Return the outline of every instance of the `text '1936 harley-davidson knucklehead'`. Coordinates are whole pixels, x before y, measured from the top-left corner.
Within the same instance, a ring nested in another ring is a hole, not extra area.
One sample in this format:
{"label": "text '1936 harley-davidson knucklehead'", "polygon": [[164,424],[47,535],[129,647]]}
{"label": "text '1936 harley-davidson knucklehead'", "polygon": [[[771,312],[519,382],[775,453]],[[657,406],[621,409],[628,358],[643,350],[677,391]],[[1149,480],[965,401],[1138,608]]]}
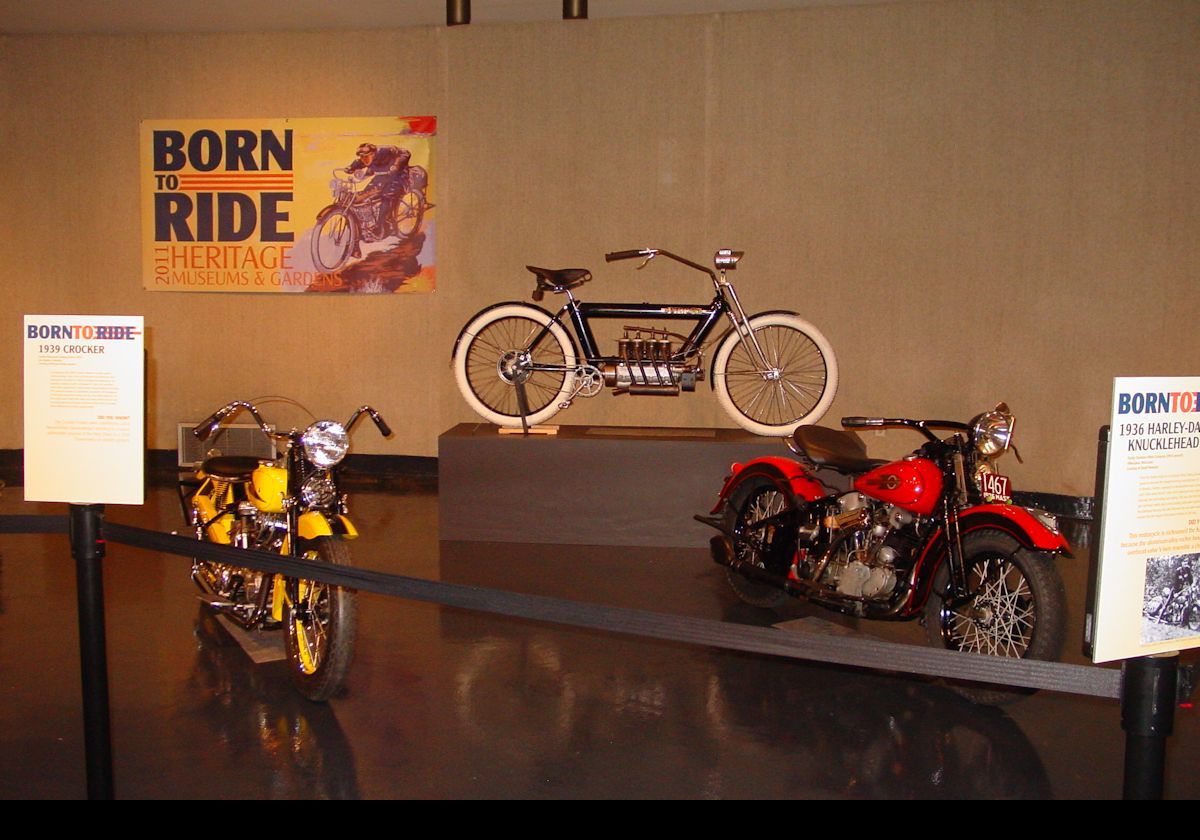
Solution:
{"label": "text '1936 harley-davidson knucklehead'", "polygon": [[[205,441],[225,422],[245,409],[276,447],[275,461],[240,455],[210,455],[201,463],[194,480],[181,483],[181,495],[198,540],[321,561],[336,565],[351,565],[347,542],[358,535],[348,515],[347,498],[339,489],[338,469],[349,450],[349,432],[362,414],[370,417],[385,438],[392,431],[371,406],[360,406],[345,425],[332,420],[317,420],[302,430],[274,432],[251,402],[233,401],[220,409],[192,430],[198,440]],[[286,652],[294,684],[310,700],[326,701],[342,688],[353,653],[356,624],[355,594],[349,589],[221,563],[195,560],[192,575],[209,606],[247,630],[283,628]]]}
{"label": "text '1936 harley-davidson knucklehead'", "polygon": [[[800,460],[773,456],[735,465],[710,516],[696,517],[725,533],[711,542],[715,561],[728,567],[727,580],[743,602],[773,608],[793,595],[847,615],[881,620],[923,619],[930,643],[944,648],[998,656],[1052,660],[1059,656],[1065,632],[1065,593],[1052,557],[1071,552],[1052,514],[1012,504],[1009,479],[995,470],[992,463],[1009,448],[1015,418],[1004,403],[966,423],[940,420],[846,417],[841,421],[846,428],[910,428],[928,441],[908,457],[892,462],[870,459],[856,433],[806,425],[798,428],[789,444]],[[982,702],[1000,702],[1012,696],[995,690],[962,688],[962,694]],[[852,489],[842,493],[822,480],[837,472]],[[953,432],[943,439],[934,434],[935,429]]]}
{"label": "text '1936 harley-davidson knucklehead'", "polygon": [[[457,338],[452,357],[458,386],[465,400],[481,417],[502,427],[542,424],[578,397],[592,397],[607,387],[615,394],[668,397],[694,390],[707,374],[720,404],[740,427],[759,435],[788,436],[799,424],[817,422],[833,401],[839,375],[832,347],[820,332],[794,312],[768,310],[748,317],[726,272],[734,270],[743,252],[721,249],[714,258],[717,272],[661,249],[639,249],[606,254],[606,261],[642,258],[641,268],[660,255],[709,275],[716,293],[710,304],[588,303],[577,300],[573,291],[592,278],[589,270],[527,267],[537,278],[533,299],[540,302],[546,293],[566,295],[565,304],[555,313],[521,302],[498,303],[474,315]],[[625,326],[614,355],[603,355],[591,328],[593,320],[689,321],[694,325],[686,337],[654,326]],[[729,322],[706,372],[703,356],[706,343],[725,317]]]}

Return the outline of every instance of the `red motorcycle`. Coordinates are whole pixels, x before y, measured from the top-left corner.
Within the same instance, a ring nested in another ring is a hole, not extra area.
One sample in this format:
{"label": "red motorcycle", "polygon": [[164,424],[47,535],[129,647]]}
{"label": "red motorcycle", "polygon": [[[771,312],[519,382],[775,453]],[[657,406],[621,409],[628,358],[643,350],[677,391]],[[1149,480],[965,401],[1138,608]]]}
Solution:
{"label": "red motorcycle", "polygon": [[[776,607],[793,595],[848,615],[879,620],[923,619],[930,643],[945,648],[1001,656],[1050,660],[1059,656],[1065,632],[1065,593],[1052,557],[1071,552],[1051,513],[1012,504],[1009,478],[995,471],[993,462],[1009,449],[1015,418],[1004,403],[966,423],[940,420],[846,417],[841,422],[847,428],[910,428],[922,434],[928,442],[902,460],[887,462],[868,458],[858,434],[816,426],[800,426],[788,443],[800,460],[772,456],[734,465],[711,515],[696,518],[724,532],[712,540],[713,559],[727,567],[728,582],[741,600],[759,607]],[[934,429],[953,432],[943,440]]]}

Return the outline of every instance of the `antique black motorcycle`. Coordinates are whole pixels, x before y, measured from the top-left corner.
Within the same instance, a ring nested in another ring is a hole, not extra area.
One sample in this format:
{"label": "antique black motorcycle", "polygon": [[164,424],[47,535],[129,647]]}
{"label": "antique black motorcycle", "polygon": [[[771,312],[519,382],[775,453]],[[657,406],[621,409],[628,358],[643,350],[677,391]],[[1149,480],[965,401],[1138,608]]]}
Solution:
{"label": "antique black motorcycle", "polygon": [[[905,458],[889,462],[870,458],[856,433],[813,426],[799,426],[790,443],[799,460],[773,456],[735,465],[710,516],[695,517],[724,533],[712,540],[713,559],[728,567],[727,578],[738,598],[756,606],[775,607],[792,595],[851,616],[884,620],[922,619],[931,644],[956,650],[1016,658],[1056,659],[1065,634],[1065,593],[1052,557],[1071,552],[1052,514],[1013,504],[1009,479],[995,470],[994,461],[1010,448],[1014,417],[1003,403],[967,422],[850,416],[841,420],[846,428],[909,428],[923,435],[927,443]],[[933,430],[951,431],[942,439]]]}
{"label": "antique black motorcycle", "polygon": [[[194,436],[204,442],[223,424],[245,409],[278,450],[274,460],[250,456],[213,454],[204,459],[193,478],[180,483],[181,500],[198,540],[316,560],[336,565],[351,565],[348,542],[359,535],[348,515],[347,498],[339,489],[338,469],[349,450],[349,432],[364,413],[370,417],[385,438],[392,432],[376,410],[365,405],[356,410],[345,425],[332,420],[317,420],[302,430],[274,431],[250,402],[234,400],[194,427]],[[342,587],[198,559],[193,564],[192,578],[205,595],[206,605],[248,630],[284,629],[285,645],[293,681],[301,694],[312,700],[325,701],[341,690],[353,655],[357,616],[354,592]]]}
{"label": "antique black motorcycle", "polygon": [[[557,314],[523,302],[503,302],[484,309],[470,319],[457,338],[452,357],[457,383],[465,400],[481,417],[501,427],[542,424],[579,397],[593,397],[607,387],[616,395],[673,396],[694,390],[707,374],[719,403],[739,426],[758,435],[786,436],[800,424],[817,422],[833,401],[839,374],[833,349],[819,330],[792,311],[771,311],[747,315],[728,276],[744,253],[723,248],[713,259],[718,272],[664,250],[648,248],[607,253],[606,261],[642,258],[641,268],[660,255],[708,275],[716,293],[710,304],[588,303],[576,299],[574,291],[592,278],[586,268],[552,269],[526,266],[536,276],[533,299],[540,302],[546,293],[566,296]],[[693,328],[685,337],[648,324],[625,326],[614,356],[602,353],[591,328],[593,319],[690,322]],[[725,319],[729,326],[717,342],[709,372],[704,363],[705,344]]]}

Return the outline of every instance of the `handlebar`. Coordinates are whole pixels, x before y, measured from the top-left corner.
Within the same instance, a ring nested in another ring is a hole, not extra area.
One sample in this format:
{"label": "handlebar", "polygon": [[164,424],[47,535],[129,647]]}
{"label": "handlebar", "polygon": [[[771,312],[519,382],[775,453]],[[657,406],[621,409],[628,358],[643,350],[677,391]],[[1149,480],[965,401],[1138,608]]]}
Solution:
{"label": "handlebar", "polygon": [[367,414],[375,424],[383,437],[387,438],[392,435],[392,430],[377,411],[369,405],[362,405],[352,415],[345,427],[348,433],[363,414]]}
{"label": "handlebar", "polygon": [[[274,439],[287,439],[288,435],[273,432],[263,419],[254,405],[247,401],[232,401],[219,409],[192,429],[192,433],[199,441],[205,441],[225,422],[244,409],[250,413],[263,433],[268,437]],[[364,413],[368,415],[373,421],[383,437],[391,437],[392,430],[377,411],[369,405],[362,405],[354,412],[345,426],[347,434]]]}
{"label": "handlebar", "polygon": [[969,431],[971,427],[967,424],[955,421],[941,420],[917,420],[905,418],[894,418],[851,416],[841,418],[842,425],[847,428],[878,428],[895,427],[910,428],[919,432],[933,442],[939,439],[929,430],[934,428],[961,431]]}
{"label": "handlebar", "polygon": [[709,275],[715,283],[717,278],[714,272],[706,267],[668,251],[656,248],[645,248],[629,250],[610,252],[605,255],[606,262],[643,257],[645,261],[638,268],[644,267],[650,260],[659,255],[667,257],[680,263]]}
{"label": "handlebar", "polygon": [[636,250],[629,250],[612,252],[605,254],[605,260],[609,262],[640,257],[653,257],[657,252],[653,249],[640,249]]}
{"label": "handlebar", "polygon": [[191,430],[192,434],[201,441],[206,441],[224,421],[244,409],[249,411],[264,434],[271,438],[272,433],[270,428],[265,422],[251,403],[244,401],[234,401],[219,409]]}
{"label": "handlebar", "polygon": [[845,427],[851,428],[872,427],[884,426],[888,423],[884,418],[875,418],[856,416],[842,417],[841,423]]}

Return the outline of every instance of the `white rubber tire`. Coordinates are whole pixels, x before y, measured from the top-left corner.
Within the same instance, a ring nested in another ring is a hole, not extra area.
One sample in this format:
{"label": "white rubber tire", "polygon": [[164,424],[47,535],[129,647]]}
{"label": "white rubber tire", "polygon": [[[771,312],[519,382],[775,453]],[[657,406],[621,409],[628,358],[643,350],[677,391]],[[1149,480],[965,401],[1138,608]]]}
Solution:
{"label": "white rubber tire", "polygon": [[764,313],[750,318],[749,323],[770,363],[779,366],[782,379],[770,381],[761,378],[754,362],[753,348],[746,345],[736,331],[731,332],[718,348],[713,365],[713,385],[718,401],[740,428],[759,435],[781,437],[789,436],[798,426],[817,423],[830,407],[835,397],[838,383],[838,365],[831,345],[819,330],[799,316],[788,313]]}
{"label": "white rubber tire", "polygon": [[559,382],[557,375],[535,373],[526,384],[526,394],[531,412],[525,419],[529,425],[543,424],[557,413],[560,405],[571,396],[574,388],[576,357],[573,345],[565,329],[541,309],[523,304],[504,304],[480,313],[466,326],[455,350],[453,365],[459,390],[470,407],[484,419],[499,426],[520,428],[521,424],[515,387],[500,376],[499,361],[505,351],[525,349],[520,338],[532,338],[539,327],[549,326],[549,335],[556,347],[552,347],[544,340],[541,345],[542,361],[548,364],[561,364],[568,369]]}

